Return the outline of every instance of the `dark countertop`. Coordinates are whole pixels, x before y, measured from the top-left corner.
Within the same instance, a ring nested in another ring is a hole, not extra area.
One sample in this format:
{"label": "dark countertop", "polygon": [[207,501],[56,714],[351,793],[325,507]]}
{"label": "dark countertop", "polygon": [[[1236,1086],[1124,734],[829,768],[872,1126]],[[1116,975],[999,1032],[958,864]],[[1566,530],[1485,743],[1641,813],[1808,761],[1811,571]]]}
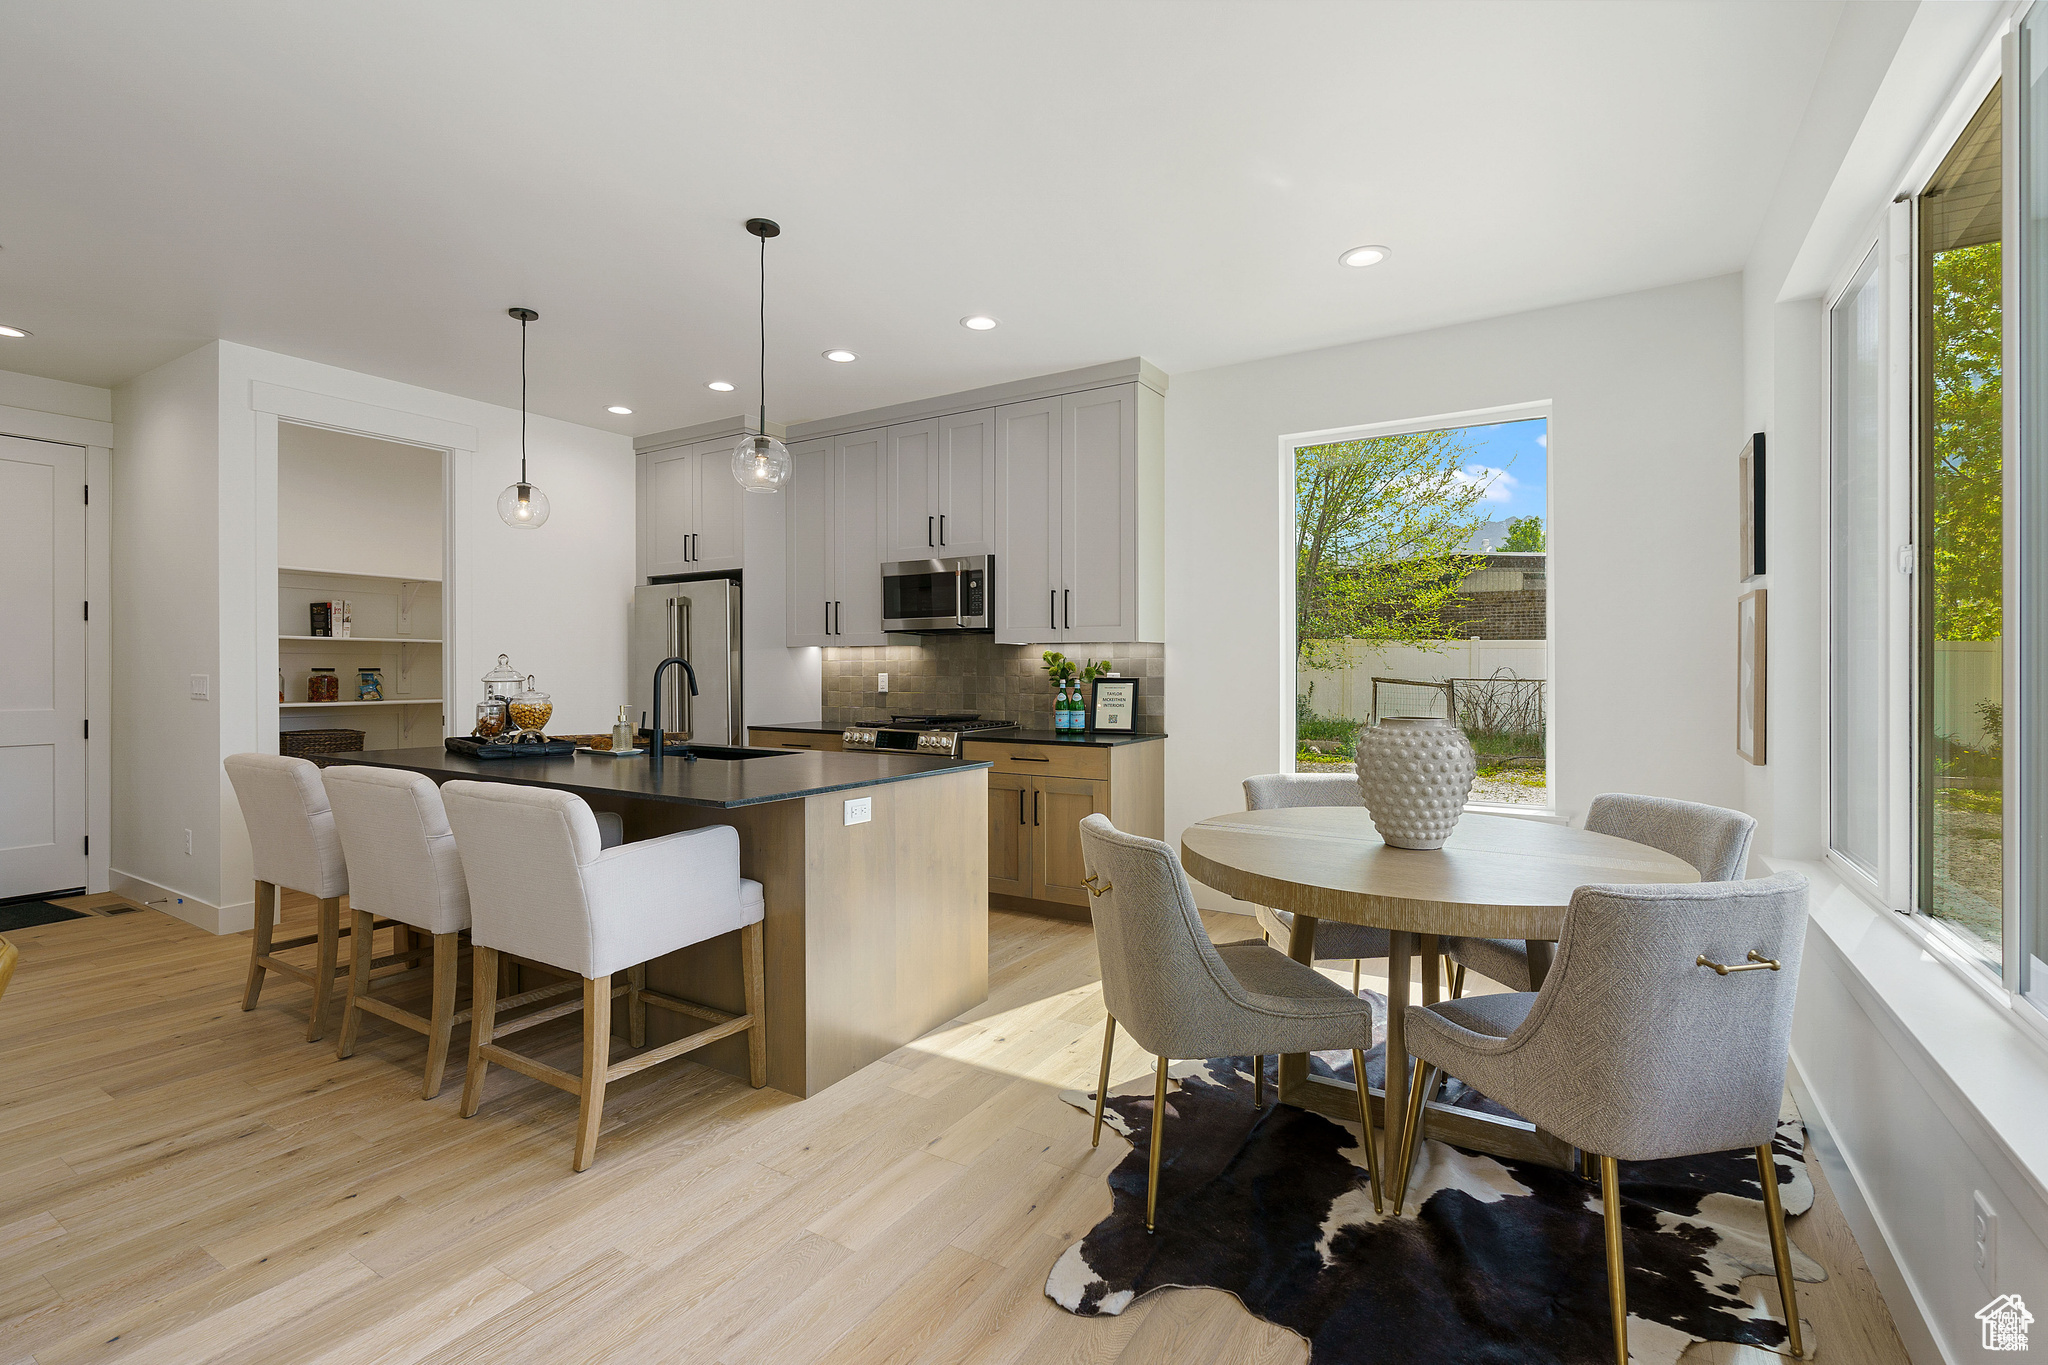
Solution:
{"label": "dark countertop", "polygon": [[327,763],[393,767],[418,772],[436,779],[494,780],[556,788],[584,795],[621,796],[721,808],[758,804],[990,766],[987,762],[887,753],[778,750],[768,757],[742,760],[664,758],[658,783],[651,758],[601,758],[582,753],[551,758],[480,760],[434,747],[324,755]]}
{"label": "dark countertop", "polygon": [[[1012,729],[992,732],[967,732],[962,736],[967,742],[1049,745],[1065,745],[1079,747],[1112,747],[1166,739],[1166,733],[1146,733],[1124,734],[1083,732],[1079,733],[1023,729]],[[807,722],[783,724],[748,723],[747,729],[753,730],[840,735],[848,726]]]}

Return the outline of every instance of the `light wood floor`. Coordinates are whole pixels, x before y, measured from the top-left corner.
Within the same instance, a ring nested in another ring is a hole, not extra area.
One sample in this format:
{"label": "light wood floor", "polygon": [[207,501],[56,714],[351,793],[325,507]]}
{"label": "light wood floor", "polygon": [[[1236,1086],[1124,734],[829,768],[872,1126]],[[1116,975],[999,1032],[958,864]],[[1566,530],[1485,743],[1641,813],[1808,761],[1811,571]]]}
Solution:
{"label": "light wood floor", "polygon": [[[152,910],[11,932],[23,961],[0,1009],[0,1365],[99,1361],[292,1363],[656,1362],[1300,1362],[1307,1346],[1216,1291],[1166,1291],[1109,1320],[1071,1318],[1041,1295],[1052,1260],[1110,1209],[1104,1177],[1128,1148],[1113,1137],[1091,1152],[1086,1118],[1057,1100],[1059,1088],[1093,1083],[1103,1015],[1089,930],[1002,912],[992,915],[990,1001],[806,1103],[682,1062],[613,1086],[596,1167],[579,1176],[569,1170],[574,1098],[497,1068],[476,1119],[458,1119],[459,1070],[436,1102],[417,1098],[423,1039],[370,1018],[353,1059],[303,1041],[304,989],[273,979],[255,1013],[238,1010],[248,939],[213,937]],[[1795,1224],[1794,1236],[1833,1276],[1801,1291],[1826,1361],[1907,1365],[1884,1308],[1823,1183],[1820,1206]],[[1136,1077],[1150,1062],[1124,1038],[1115,1078]],[[574,1020],[552,1024],[561,1064],[574,1067]],[[1694,1347],[1687,1365],[1774,1357]],[[1251,921],[1220,915],[1211,922],[1218,939],[1248,936]]]}

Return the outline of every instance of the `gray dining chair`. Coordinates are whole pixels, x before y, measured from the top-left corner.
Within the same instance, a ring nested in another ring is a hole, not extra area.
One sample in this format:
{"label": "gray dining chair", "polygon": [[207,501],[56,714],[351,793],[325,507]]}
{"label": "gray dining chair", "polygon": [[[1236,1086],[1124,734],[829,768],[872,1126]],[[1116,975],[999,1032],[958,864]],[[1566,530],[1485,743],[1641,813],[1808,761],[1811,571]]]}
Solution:
{"label": "gray dining chair", "polygon": [[[1744,876],[1756,820],[1743,812],[1674,799],[1626,794],[1604,794],[1593,798],[1583,828],[1654,847],[1685,861],[1697,869],[1703,882],[1730,881]],[[1442,952],[1455,969],[1449,992],[1453,1000],[1462,996],[1467,967],[1515,991],[1529,991],[1541,983],[1532,967],[1529,946],[1524,940],[1451,937],[1442,941]]]}
{"label": "gray dining chair", "polygon": [[1107,1012],[1091,1145],[1098,1144],[1117,1024],[1157,1058],[1146,1209],[1147,1232],[1154,1230],[1166,1112],[1166,1089],[1170,1060],[1349,1049],[1359,1085],[1361,1133],[1376,1212],[1382,1208],[1382,1181],[1372,1133],[1363,1052],[1371,1043],[1373,1021],[1371,1004],[1259,941],[1214,945],[1202,923],[1186,874],[1170,844],[1120,832],[1102,815],[1089,815],[1079,827]]}
{"label": "gray dining chair", "polygon": [[1414,1068],[1394,1179],[1394,1208],[1398,1216],[1426,1123],[1425,1095],[1441,1075],[1451,1075],[1584,1152],[1598,1153],[1616,1362],[1627,1365],[1626,1295],[1617,1164],[1748,1148],[1754,1152],[1793,1355],[1803,1355],[1789,1253],[1772,1149],[1785,1079],[1788,1045],[1806,924],[1807,882],[1795,873],[1763,879],[1690,884],[1580,887],[1572,897],[1553,969],[1536,992],[1496,994],[1409,1008],[1403,1017]]}

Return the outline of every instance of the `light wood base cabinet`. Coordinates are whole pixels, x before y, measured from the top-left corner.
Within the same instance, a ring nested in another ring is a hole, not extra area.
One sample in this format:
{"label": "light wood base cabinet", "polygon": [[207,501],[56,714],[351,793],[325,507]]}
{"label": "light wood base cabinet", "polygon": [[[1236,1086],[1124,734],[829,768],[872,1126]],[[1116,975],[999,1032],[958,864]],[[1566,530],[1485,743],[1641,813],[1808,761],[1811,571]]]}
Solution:
{"label": "light wood base cabinet", "polygon": [[990,901],[1000,907],[1086,922],[1089,902],[1079,832],[1079,824],[1092,813],[1106,815],[1120,830],[1154,838],[1163,838],[1163,741],[1151,741],[1108,747],[1006,744],[968,741],[963,757],[990,761],[988,809]]}

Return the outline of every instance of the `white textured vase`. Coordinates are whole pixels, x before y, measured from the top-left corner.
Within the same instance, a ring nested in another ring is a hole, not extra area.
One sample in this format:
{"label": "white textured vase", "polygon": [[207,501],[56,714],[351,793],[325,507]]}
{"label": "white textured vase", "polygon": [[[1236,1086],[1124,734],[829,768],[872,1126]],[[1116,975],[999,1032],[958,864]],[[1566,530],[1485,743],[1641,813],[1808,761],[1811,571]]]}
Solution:
{"label": "white textured vase", "polygon": [[1440,849],[1456,825],[1477,774],[1474,752],[1461,730],[1447,720],[1432,718],[1388,718],[1358,733],[1356,744],[1357,781],[1365,804],[1382,839],[1390,846],[1412,849]]}

